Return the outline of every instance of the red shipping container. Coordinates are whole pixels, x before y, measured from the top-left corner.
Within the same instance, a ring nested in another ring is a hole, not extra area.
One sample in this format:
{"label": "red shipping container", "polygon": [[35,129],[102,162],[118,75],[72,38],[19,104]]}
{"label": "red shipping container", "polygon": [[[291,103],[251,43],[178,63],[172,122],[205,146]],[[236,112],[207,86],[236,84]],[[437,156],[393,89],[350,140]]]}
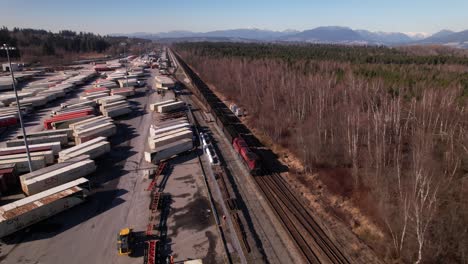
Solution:
{"label": "red shipping container", "polygon": [[52,118],[44,120],[44,128],[47,129],[52,129],[52,123],[54,122],[67,120],[75,118],[80,117],[91,115],[93,114],[93,111],[91,110],[81,110],[75,112],[57,115]]}
{"label": "red shipping container", "polygon": [[0,119],[0,127],[5,127],[9,126],[16,125],[18,122],[17,118],[13,117],[9,117],[11,118],[6,118]]}
{"label": "red shipping container", "polygon": [[13,164],[8,164],[0,166],[0,191],[3,193],[7,193],[12,190],[17,188],[19,185],[19,178],[15,173],[15,165]]}
{"label": "red shipping container", "polygon": [[8,192],[8,187],[6,183],[4,175],[1,175],[0,173],[0,193],[4,194]]}
{"label": "red shipping container", "polygon": [[101,91],[107,91],[109,90],[105,87],[97,87],[95,88],[91,88],[84,91],[85,93],[89,93]]}

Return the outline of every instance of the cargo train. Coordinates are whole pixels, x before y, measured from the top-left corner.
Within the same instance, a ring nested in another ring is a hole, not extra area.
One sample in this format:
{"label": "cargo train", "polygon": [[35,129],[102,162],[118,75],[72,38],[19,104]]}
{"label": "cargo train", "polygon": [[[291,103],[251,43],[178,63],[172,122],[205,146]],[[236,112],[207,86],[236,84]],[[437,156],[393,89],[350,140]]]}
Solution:
{"label": "cargo train", "polygon": [[226,106],[186,64],[176,55],[180,63],[198,89],[195,92],[215,118],[215,122],[221,129],[232,145],[234,149],[240,157],[252,175],[255,176],[259,175],[261,171],[261,161],[258,155],[252,150],[252,146],[247,143],[246,136],[247,136],[240,128],[241,123],[236,115]]}

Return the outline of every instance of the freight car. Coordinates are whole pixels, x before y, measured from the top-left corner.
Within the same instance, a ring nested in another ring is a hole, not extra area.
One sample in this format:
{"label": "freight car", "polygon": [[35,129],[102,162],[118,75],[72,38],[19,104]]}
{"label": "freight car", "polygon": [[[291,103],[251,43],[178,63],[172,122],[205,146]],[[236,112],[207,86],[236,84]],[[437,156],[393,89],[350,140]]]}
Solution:
{"label": "freight car", "polygon": [[260,158],[258,156],[246,142],[244,132],[241,128],[243,126],[236,115],[227,107],[187,65],[176,55],[185,71],[190,77],[197,88],[195,93],[205,105],[214,117],[217,125],[222,131],[232,145],[237,154],[238,154],[252,175],[255,176],[259,175],[261,168]]}

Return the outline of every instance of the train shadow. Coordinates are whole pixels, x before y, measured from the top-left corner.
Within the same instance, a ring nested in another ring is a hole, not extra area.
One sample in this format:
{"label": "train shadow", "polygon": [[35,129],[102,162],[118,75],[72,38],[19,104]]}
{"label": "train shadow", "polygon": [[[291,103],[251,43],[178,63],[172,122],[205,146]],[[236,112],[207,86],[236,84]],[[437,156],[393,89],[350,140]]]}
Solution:
{"label": "train shadow", "polygon": [[164,260],[173,253],[172,248],[172,239],[168,238],[167,230],[168,230],[167,226],[167,222],[170,212],[171,205],[174,201],[170,193],[164,193],[162,197],[161,206],[160,216],[160,220],[158,228],[160,232],[159,243],[159,251],[160,253],[158,257],[162,262],[159,263],[164,263]]}
{"label": "train shadow", "polygon": [[147,244],[145,243],[149,240],[150,240],[147,236],[145,232],[141,231],[133,231],[134,241],[132,247],[132,252],[130,255],[130,257],[134,258],[138,258],[144,256],[145,250]]}

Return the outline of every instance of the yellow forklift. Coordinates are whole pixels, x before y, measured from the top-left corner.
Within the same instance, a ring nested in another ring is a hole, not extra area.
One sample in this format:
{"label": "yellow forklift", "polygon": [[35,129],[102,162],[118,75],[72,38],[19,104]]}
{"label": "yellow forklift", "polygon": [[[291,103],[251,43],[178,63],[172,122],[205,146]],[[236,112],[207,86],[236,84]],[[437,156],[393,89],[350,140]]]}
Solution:
{"label": "yellow forklift", "polygon": [[125,229],[121,229],[118,235],[118,254],[122,256],[123,255],[131,255],[132,251],[132,246],[134,242],[134,237],[133,230],[129,228],[123,228]]}

